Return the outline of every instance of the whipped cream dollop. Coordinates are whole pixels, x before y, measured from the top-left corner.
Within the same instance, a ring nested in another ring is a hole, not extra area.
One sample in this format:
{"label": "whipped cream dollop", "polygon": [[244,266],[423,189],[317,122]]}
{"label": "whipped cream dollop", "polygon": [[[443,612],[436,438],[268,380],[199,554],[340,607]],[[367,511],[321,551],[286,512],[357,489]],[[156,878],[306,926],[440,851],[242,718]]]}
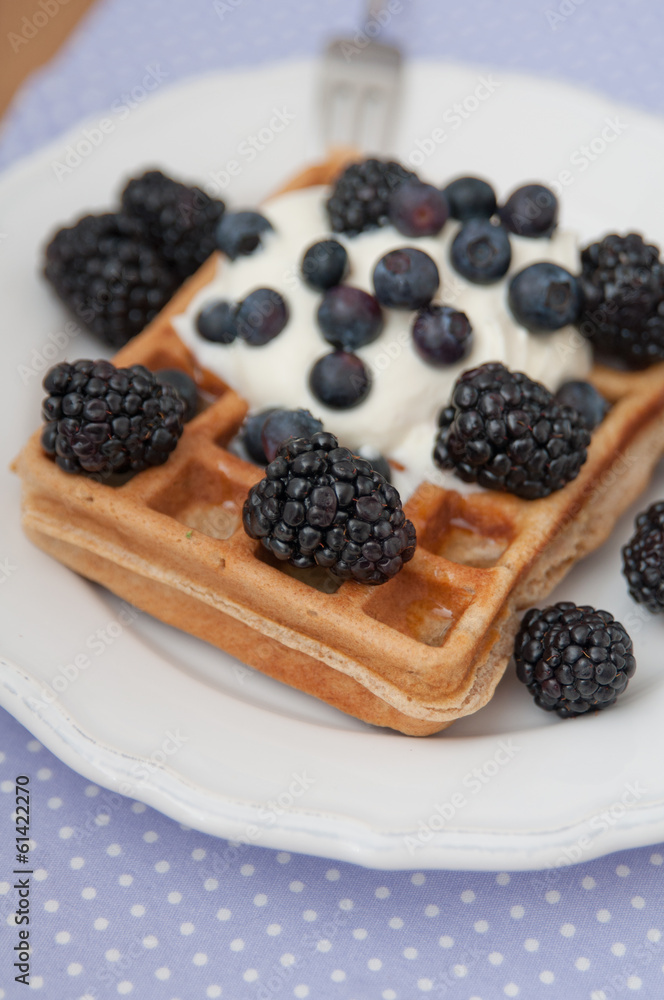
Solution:
{"label": "whipped cream dollop", "polygon": [[[272,406],[309,409],[345,445],[353,449],[371,445],[404,468],[394,472],[393,481],[405,500],[423,479],[465,491],[469,487],[452,474],[435,469],[432,456],[439,410],[448,404],[455,380],[462,371],[490,361],[500,361],[513,370],[522,371],[554,391],[564,380],[584,377],[590,369],[591,351],[570,326],[549,334],[532,334],[513,320],[506,302],[509,278],[528,264],[547,259],[575,272],[579,267],[576,234],[558,228],[550,238],[530,239],[511,235],[512,261],[507,277],[492,285],[482,286],[464,280],[449,264],[449,247],[461,224],[449,219],[438,237],[404,237],[390,225],[352,237],[330,232],[325,203],[330,189],[316,186],[279,195],[266,202],[261,211],[274,227],[254,254],[232,261],[221,259],[214,279],[195,296],[185,313],[174,318],[174,327],[201,365],[214,372],[248,401],[252,411]],[[371,373],[372,387],[363,403],[346,411],[327,408],[312,395],[307,382],[313,363],[333,349],[323,338],[316,317],[322,294],[308,287],[300,276],[301,258],[311,245],[332,235],[347,248],[350,266],[345,282],[373,294],[372,275],[376,263],[386,252],[406,246],[417,247],[431,256],[438,266],[442,282],[434,300],[466,313],[473,330],[472,350],[460,363],[440,368],[426,363],[413,348],[411,328],[415,312],[384,308],[384,329],[376,341],[356,351]],[[260,286],[275,289],[286,299],[290,316],[285,329],[265,346],[250,346],[239,338],[229,345],[208,342],[196,330],[196,316],[208,304],[219,299],[238,301]]]}

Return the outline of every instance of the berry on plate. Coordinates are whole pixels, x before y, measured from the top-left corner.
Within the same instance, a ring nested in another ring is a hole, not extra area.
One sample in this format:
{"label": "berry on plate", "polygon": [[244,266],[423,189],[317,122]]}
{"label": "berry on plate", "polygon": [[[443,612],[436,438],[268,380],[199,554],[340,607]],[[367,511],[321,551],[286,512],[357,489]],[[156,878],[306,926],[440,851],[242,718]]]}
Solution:
{"label": "berry on plate", "polygon": [[418,311],[413,322],[412,330],[413,342],[415,349],[422,359],[429,364],[442,367],[457,363],[467,356],[472,346],[472,328],[465,314],[448,306],[431,304]]}
{"label": "berry on plate", "polygon": [[350,409],[362,403],[371,389],[371,376],[369,370],[361,359],[355,354],[340,349],[320,358],[314,365],[309,375],[309,387],[313,395],[322,403],[332,409]]}
{"label": "berry on plate", "polygon": [[239,256],[246,256],[251,254],[261,245],[264,234],[272,230],[270,222],[260,213],[253,211],[240,211],[232,213],[228,211],[221,220],[216,230],[216,240],[218,248],[233,261]]}
{"label": "berry on plate", "polygon": [[577,321],[581,306],[581,295],[577,279],[564,268],[551,262],[538,262],[525,267],[512,278],[509,285],[508,296],[509,307],[516,321],[533,333],[541,333],[554,331]]}
{"label": "berry on plate", "polygon": [[196,317],[196,328],[199,334],[205,339],[212,342],[224,344],[230,344],[235,340],[238,334],[236,319],[236,305],[223,300],[216,300],[203,307]]}
{"label": "berry on plate", "polygon": [[533,183],[517,188],[499,209],[499,216],[504,226],[515,235],[532,238],[548,237],[556,227],[558,219],[558,201],[554,193],[544,185]]}
{"label": "berry on plate", "polygon": [[428,254],[415,248],[404,247],[387,253],[376,264],[373,274],[373,281],[376,298],[384,307],[410,310],[420,308],[428,304],[435,294],[440,284],[440,275],[436,264]]}
{"label": "berry on plate", "polygon": [[238,336],[251,346],[263,346],[279,335],[287,324],[289,317],[288,307],[284,299],[276,290],[269,288],[259,288],[250,293],[238,306],[234,318]]}
{"label": "berry on plate", "polygon": [[449,206],[443,192],[433,186],[414,179],[406,181],[397,188],[390,198],[388,215],[390,223],[402,234],[411,237],[416,237],[436,235],[441,231],[449,215]]}
{"label": "berry on plate", "polygon": [[449,183],[443,190],[448,202],[451,216],[460,221],[464,222],[472,218],[490,218],[496,211],[497,205],[496,196],[492,186],[482,179],[471,176],[465,176],[456,179]]}
{"label": "berry on plate", "polygon": [[470,282],[484,285],[493,283],[501,279],[508,271],[511,261],[511,246],[507,232],[504,227],[482,218],[471,218],[461,226],[452,243],[450,250],[450,259],[455,270]]}
{"label": "berry on plate", "polygon": [[627,580],[630,594],[636,602],[643,604],[653,613],[661,613],[664,609],[664,502],[660,501],[653,504],[636,518],[634,534],[622,551],[623,563],[623,572]]}
{"label": "berry on plate", "polygon": [[313,289],[319,291],[325,291],[340,283],[346,275],[348,270],[348,255],[346,249],[338,241],[331,239],[319,241],[308,248],[303,257],[301,267],[302,278]]}
{"label": "berry on plate", "polygon": [[345,169],[337,180],[326,204],[332,230],[336,232],[344,232],[352,236],[369,229],[384,225],[387,221],[389,198],[398,186],[408,179],[417,179],[415,173],[406,169],[399,163],[392,161],[383,161],[371,158],[358,163],[352,164]]}
{"label": "berry on plate", "polygon": [[556,400],[562,405],[571,407],[579,412],[583,417],[589,430],[593,430],[602,422],[610,407],[609,403],[590,382],[579,380],[572,380],[561,385],[555,394]]}
{"label": "berry on plate", "polygon": [[349,285],[337,285],[324,293],[317,315],[318,323],[326,340],[336,347],[351,351],[373,342],[383,330],[383,316],[381,308],[376,298],[363,290]]}

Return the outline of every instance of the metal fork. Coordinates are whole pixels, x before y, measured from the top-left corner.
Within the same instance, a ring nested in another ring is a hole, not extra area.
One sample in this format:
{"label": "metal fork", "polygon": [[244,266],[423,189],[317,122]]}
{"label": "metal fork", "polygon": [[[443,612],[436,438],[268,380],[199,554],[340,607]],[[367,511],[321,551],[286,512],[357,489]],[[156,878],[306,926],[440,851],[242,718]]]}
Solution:
{"label": "metal fork", "polygon": [[323,140],[327,151],[337,147],[348,147],[362,151],[383,152],[389,150],[394,127],[401,86],[402,54],[397,47],[375,41],[374,37],[390,20],[393,15],[388,12],[385,0],[369,0],[363,25],[354,38],[341,38],[331,41],[325,50],[320,81],[320,117]]}

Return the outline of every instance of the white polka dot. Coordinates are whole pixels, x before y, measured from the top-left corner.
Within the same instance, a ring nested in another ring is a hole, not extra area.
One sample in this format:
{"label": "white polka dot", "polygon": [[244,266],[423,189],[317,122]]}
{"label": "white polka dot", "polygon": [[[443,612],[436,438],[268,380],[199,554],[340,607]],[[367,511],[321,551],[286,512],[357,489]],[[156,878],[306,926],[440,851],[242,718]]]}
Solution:
{"label": "white polka dot", "polygon": [[48,912],[56,912],[59,907],[59,902],[53,899],[47,900],[44,904],[44,909]]}
{"label": "white polka dot", "polygon": [[133,876],[127,873],[123,873],[123,874],[119,876],[118,881],[121,886],[126,887],[130,886],[133,881]]}
{"label": "white polka dot", "polygon": [[332,972],[330,978],[335,982],[341,982],[345,981],[346,977],[346,973],[342,970],[337,969]]}
{"label": "white polka dot", "polygon": [[290,953],[284,953],[280,958],[280,964],[284,967],[289,967],[295,963],[295,956]]}
{"label": "white polka dot", "polygon": [[105,956],[108,961],[113,962],[120,960],[121,955],[120,950],[113,948],[115,949],[110,949],[105,952]]}
{"label": "white polka dot", "polygon": [[6,895],[9,891],[10,887],[10,883],[7,881],[2,881],[0,884],[0,895]]}
{"label": "white polka dot", "polygon": [[585,876],[582,881],[582,887],[587,890],[591,890],[596,886],[596,882],[594,878],[590,876]]}
{"label": "white polka dot", "polygon": [[143,938],[143,946],[147,949],[152,949],[156,947],[159,943],[157,937],[153,935],[149,935]]}
{"label": "white polka dot", "polygon": [[95,824],[100,827],[108,826],[111,818],[109,813],[101,812],[95,816]]}
{"label": "white polka dot", "polygon": [[220,986],[216,985],[210,985],[206,991],[206,996],[214,1000],[222,995],[222,990]]}
{"label": "white polka dot", "polygon": [[28,751],[33,752],[38,752],[42,747],[41,743],[35,739],[31,739],[26,745]]}
{"label": "white polka dot", "polygon": [[100,918],[96,918],[93,925],[96,930],[104,930],[108,927],[109,923],[107,919],[103,917],[98,917]]}
{"label": "white polka dot", "polygon": [[484,933],[488,930],[489,926],[488,922],[485,920],[479,920],[474,923],[474,928],[477,933]]}
{"label": "white polka dot", "polygon": [[426,879],[425,875],[422,873],[416,873],[411,876],[411,881],[413,885],[419,886],[424,884]]}
{"label": "white polka dot", "polygon": [[322,939],[317,942],[316,948],[319,952],[326,953],[331,949],[332,945],[330,941],[326,939]]}
{"label": "white polka dot", "polygon": [[159,967],[155,972],[155,976],[159,979],[163,981],[169,979],[171,974],[171,970],[167,967]]}
{"label": "white polka dot", "polygon": [[252,968],[248,968],[243,974],[243,980],[247,982],[253,982],[257,980],[259,976],[258,970]]}
{"label": "white polka dot", "polygon": [[590,960],[586,957],[581,956],[575,960],[575,967],[580,971],[587,971],[590,966]]}
{"label": "white polka dot", "polygon": [[650,858],[650,863],[657,866],[661,866],[664,862],[664,858],[661,854],[657,853],[653,853]]}
{"label": "white polka dot", "polygon": [[241,867],[240,871],[243,876],[250,876],[254,874],[255,870],[254,866],[250,864],[246,864]]}
{"label": "white polka dot", "polygon": [[15,786],[15,783],[9,780],[4,780],[0,785],[0,790],[5,793],[12,792]]}
{"label": "white polka dot", "polygon": [[277,923],[271,923],[266,929],[266,933],[270,936],[276,936],[281,933],[282,927]]}
{"label": "white polka dot", "polygon": [[83,966],[79,963],[70,963],[67,967],[68,974],[72,976],[76,976],[80,974],[83,970]]}
{"label": "white polka dot", "polygon": [[455,977],[460,978],[464,978],[468,973],[468,969],[465,965],[461,964],[454,965],[452,970]]}
{"label": "white polka dot", "polygon": [[662,934],[660,930],[655,928],[652,928],[648,930],[646,937],[650,942],[656,943],[660,941]]}
{"label": "white polka dot", "polygon": [[544,970],[546,971],[541,972],[539,976],[540,981],[545,985],[549,985],[553,983],[555,979],[555,976],[553,972],[548,970]]}
{"label": "white polka dot", "polygon": [[519,987],[515,983],[511,982],[504,987],[504,991],[505,995],[512,997],[517,996],[519,992]]}
{"label": "white polka dot", "polygon": [[73,828],[69,826],[64,826],[59,830],[58,835],[60,839],[70,839],[74,832]]}
{"label": "white polka dot", "polygon": [[169,903],[174,904],[178,904],[182,899],[182,893],[175,891],[168,893],[167,899]]}
{"label": "white polka dot", "polygon": [[88,797],[95,797],[99,794],[100,790],[98,786],[94,785],[89,785],[84,789],[84,794]]}
{"label": "white polka dot", "polygon": [[88,900],[94,899],[98,893],[94,887],[85,887],[81,893],[82,898]]}
{"label": "white polka dot", "polygon": [[627,877],[630,873],[630,868],[626,865],[622,864],[617,866],[616,873],[619,877],[623,878]]}
{"label": "white polka dot", "polygon": [[348,898],[343,898],[345,899],[340,900],[338,905],[341,910],[347,911],[352,910],[354,906],[354,901]]}
{"label": "white polka dot", "polygon": [[559,902],[561,895],[558,890],[549,890],[545,895],[545,900],[550,904],[555,904]]}
{"label": "white polka dot", "polygon": [[416,948],[412,947],[406,947],[403,952],[404,957],[408,959],[413,960],[417,958],[418,952]]}
{"label": "white polka dot", "polygon": [[389,989],[384,991],[381,995],[383,1000],[396,1000],[397,994],[393,990]]}
{"label": "white polka dot", "polygon": [[194,933],[195,927],[194,923],[188,922],[183,922],[180,926],[180,934],[188,936]]}
{"label": "white polka dot", "polygon": [[295,880],[290,883],[289,886],[290,891],[297,893],[302,892],[305,887],[301,881]]}
{"label": "white polka dot", "polygon": [[201,966],[207,964],[208,960],[207,954],[201,952],[197,952],[194,956],[192,961],[194,965]]}
{"label": "white polka dot", "polygon": [[503,886],[509,884],[510,880],[510,875],[504,872],[497,874],[496,879],[497,884]]}
{"label": "white polka dot", "polygon": [[242,938],[237,938],[230,942],[230,949],[234,951],[241,951],[244,947],[244,942]]}
{"label": "white polka dot", "polygon": [[71,936],[69,932],[65,931],[61,931],[55,934],[55,939],[56,943],[61,944],[67,944],[71,940]]}
{"label": "white polka dot", "polygon": [[472,903],[475,899],[475,893],[471,890],[464,890],[461,894],[460,898],[463,903],[467,904]]}
{"label": "white polka dot", "polygon": [[287,852],[279,852],[276,857],[277,862],[281,864],[286,864],[290,862],[291,858],[291,854]]}
{"label": "white polka dot", "polygon": [[440,912],[438,906],[434,904],[430,904],[425,907],[425,916],[432,918],[437,916]]}
{"label": "white polka dot", "polygon": [[636,909],[643,909],[645,906],[645,900],[640,896],[634,896],[631,901],[631,905]]}
{"label": "white polka dot", "polygon": [[393,929],[400,929],[405,925],[402,919],[398,917],[393,917],[388,921],[388,926]]}
{"label": "white polka dot", "polygon": [[37,778],[42,781],[49,780],[52,776],[52,772],[49,768],[43,767],[45,768],[40,768],[37,772]]}
{"label": "white polka dot", "polygon": [[162,874],[168,872],[170,868],[170,864],[167,861],[164,860],[157,862],[154,866],[156,872]]}
{"label": "white polka dot", "polygon": [[536,952],[539,948],[539,940],[532,938],[527,938],[524,943],[524,947],[527,951],[532,952]]}
{"label": "white polka dot", "polygon": [[448,935],[444,935],[439,938],[439,946],[448,949],[454,946],[454,939]]}
{"label": "white polka dot", "polygon": [[217,911],[217,919],[222,920],[220,921],[225,921],[229,920],[232,914],[231,910],[227,908],[222,908]]}
{"label": "white polka dot", "polygon": [[144,915],[146,911],[144,906],[140,904],[136,904],[131,907],[130,912],[132,916],[136,917],[140,917]]}
{"label": "white polka dot", "polygon": [[147,808],[145,804],[140,802],[134,802],[131,807],[132,812],[136,814],[140,814],[144,812]]}
{"label": "white polka dot", "polygon": [[309,987],[304,984],[298,984],[293,991],[293,995],[300,1000],[309,996]]}
{"label": "white polka dot", "polygon": [[501,953],[497,952],[491,952],[488,957],[489,962],[494,965],[500,965],[504,961],[504,957]]}
{"label": "white polka dot", "polygon": [[368,933],[366,929],[362,928],[357,928],[353,930],[353,937],[357,940],[363,940],[367,938]]}
{"label": "white polka dot", "polygon": [[112,843],[107,847],[106,852],[109,856],[118,856],[123,851],[120,845],[116,843]]}
{"label": "white polka dot", "polygon": [[255,906],[261,907],[266,905],[268,898],[266,894],[262,893],[255,895],[253,901]]}
{"label": "white polka dot", "polygon": [[602,990],[594,990],[590,995],[590,1000],[607,1000],[607,994]]}
{"label": "white polka dot", "polygon": [[561,935],[565,937],[570,938],[574,936],[576,929],[574,925],[570,923],[566,923],[561,926],[560,931]]}
{"label": "white polka dot", "polygon": [[381,899],[387,899],[390,895],[390,888],[383,886],[376,888],[375,893],[376,898]]}
{"label": "white polka dot", "polygon": [[84,859],[79,856],[75,856],[70,861],[70,867],[75,870],[77,870],[83,867],[85,863]]}
{"label": "white polka dot", "polygon": [[610,912],[606,909],[600,909],[596,915],[597,920],[603,923],[608,922],[611,918]]}
{"label": "white polka dot", "polygon": [[335,881],[339,880],[340,876],[340,872],[336,869],[328,869],[325,874],[325,878],[329,881]]}
{"label": "white polka dot", "polygon": [[117,992],[122,995],[126,995],[133,991],[133,984],[127,980],[123,980],[118,984],[117,988]]}
{"label": "white polka dot", "polygon": [[433,987],[433,981],[427,978],[422,978],[417,981],[418,990],[419,989],[424,992],[429,992]]}
{"label": "white polka dot", "polygon": [[637,990],[641,988],[642,984],[642,980],[637,976],[633,975],[627,979],[627,985],[628,989],[633,990]]}
{"label": "white polka dot", "polygon": [[41,868],[34,871],[34,879],[37,881],[43,881],[48,877],[48,873],[45,869]]}
{"label": "white polka dot", "polygon": [[58,797],[52,797],[47,800],[47,805],[49,809],[55,810],[61,807],[63,803],[62,799]]}
{"label": "white polka dot", "polygon": [[623,957],[626,952],[626,947],[624,943],[620,942],[615,942],[611,947],[611,951],[614,956],[619,957]]}
{"label": "white polka dot", "polygon": [[513,919],[520,919],[524,916],[525,910],[522,905],[515,905],[510,909],[510,914]]}
{"label": "white polka dot", "polygon": [[378,958],[374,957],[374,958],[369,959],[367,963],[367,967],[372,971],[379,971],[382,967],[382,961]]}
{"label": "white polka dot", "polygon": [[159,839],[159,835],[155,831],[149,830],[151,831],[146,831],[143,835],[143,840],[147,843],[152,843]]}
{"label": "white polka dot", "polygon": [[192,859],[197,861],[203,859],[206,855],[206,850],[202,848],[195,848],[191,853]]}
{"label": "white polka dot", "polygon": [[43,977],[39,976],[31,976],[30,983],[30,987],[33,989],[38,989],[42,987],[44,983]]}
{"label": "white polka dot", "polygon": [[303,912],[302,916],[304,920],[308,922],[314,922],[317,918],[317,912],[311,909],[308,909]]}

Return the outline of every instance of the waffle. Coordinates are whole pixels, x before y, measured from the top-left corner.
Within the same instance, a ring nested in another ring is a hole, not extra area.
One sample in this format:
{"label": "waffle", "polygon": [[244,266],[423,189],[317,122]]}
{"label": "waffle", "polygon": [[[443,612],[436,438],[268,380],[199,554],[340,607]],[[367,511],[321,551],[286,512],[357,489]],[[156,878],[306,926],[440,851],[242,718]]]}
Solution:
{"label": "waffle", "polygon": [[[635,375],[595,366],[589,378],[614,405],[593,436],[587,461],[575,481],[545,499],[530,501],[491,491],[464,495],[424,481],[404,507],[417,530],[418,546],[414,557],[390,583],[377,587],[308,576],[278,564],[241,527],[241,509],[249,489],[264,473],[227,450],[248,409],[245,401],[211,372],[201,369],[170,323],[213,276],[219,262],[214,256],[183,286],[166,309],[112,359],[118,365],[144,364],[149,368],[177,367],[192,375],[209,404],[187,426],[167,464],[146,471],[118,486],[64,473],[42,452],[38,430],[13,464],[23,482],[23,525],[33,542],[66,565],[166,623],[209,642],[259,670],[364,721],[419,736],[438,732],[459,717],[475,712],[490,700],[510,658],[521,610],[544,598],[576,561],[603,543],[619,516],[643,490],[664,447],[664,364]],[[333,181],[343,156],[304,171],[282,191]]]}

